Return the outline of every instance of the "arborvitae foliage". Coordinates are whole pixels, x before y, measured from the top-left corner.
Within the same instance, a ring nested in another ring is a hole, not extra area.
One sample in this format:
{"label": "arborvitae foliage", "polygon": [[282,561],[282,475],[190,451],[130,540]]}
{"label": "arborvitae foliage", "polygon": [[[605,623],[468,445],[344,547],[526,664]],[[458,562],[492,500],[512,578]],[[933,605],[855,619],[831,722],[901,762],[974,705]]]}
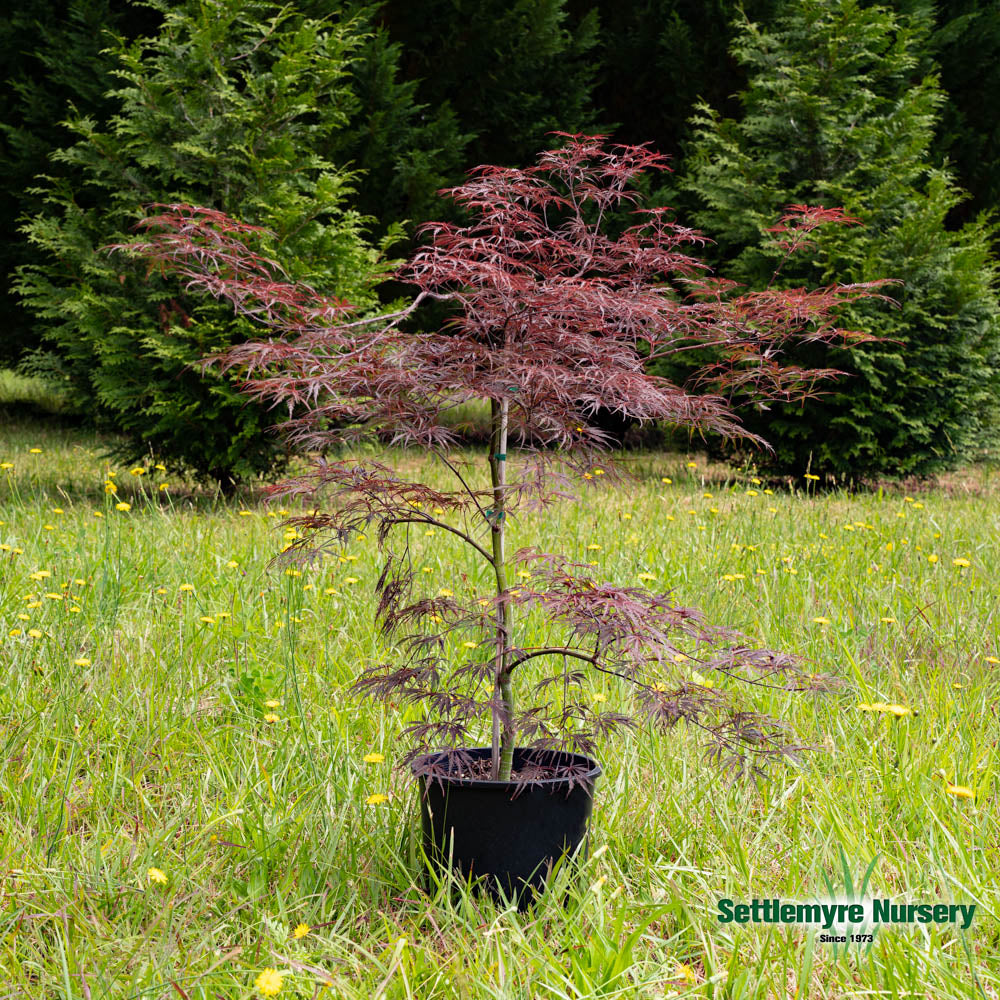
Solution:
{"label": "arborvitae foliage", "polygon": [[[768,281],[784,251],[768,230],[776,209],[791,203],[809,202],[841,207],[864,222],[864,228],[819,233],[813,266],[786,267],[781,284],[893,276],[904,282],[896,294],[901,308],[889,312],[864,303],[851,307],[846,323],[884,338],[881,343],[827,355],[826,362],[853,375],[837,382],[836,392],[798,406],[779,405],[747,416],[747,423],[775,446],[774,466],[789,471],[810,467],[844,477],[929,473],[970,457],[994,439],[1000,390],[1000,318],[988,224],[978,219],[956,232],[946,230],[946,216],[963,197],[946,170],[934,168],[934,130],[945,97],[934,75],[915,78],[921,42],[920,27],[879,7],[864,8],[855,0],[793,0],[771,30],[743,21],[733,53],[751,74],[740,119],[727,119],[701,104],[696,117],[697,138],[684,182],[704,203],[696,222],[718,238],[717,257],[732,264],[728,272],[754,286]],[[797,356],[808,368],[818,363],[818,348],[804,347]]]}
{"label": "arborvitae foliage", "polygon": [[403,48],[378,20],[379,3],[368,0],[298,0],[297,9],[308,16],[352,23],[363,38],[350,59],[351,88],[357,100],[346,127],[331,134],[325,153],[333,162],[358,171],[352,203],[361,212],[374,218],[379,231],[384,232],[395,223],[408,222],[408,232],[440,210],[439,190],[461,177],[467,166],[466,148],[473,134],[463,131],[448,101],[432,106],[417,100],[418,80],[405,78],[402,72]]}
{"label": "arborvitae foliage", "polygon": [[41,210],[41,200],[28,192],[38,174],[57,169],[48,159],[50,152],[66,143],[67,133],[62,123],[74,107],[79,114],[101,117],[111,109],[106,93],[112,86],[113,56],[104,51],[111,43],[111,32],[132,38],[157,28],[159,12],[117,0],[21,0],[0,14],[0,46],[5,64],[3,85],[0,89],[0,232],[4,233],[0,254],[0,364],[15,362],[23,351],[39,345],[34,323],[10,287],[14,266],[34,257],[25,240],[16,234],[19,216]]}
{"label": "arborvitae foliage", "polygon": [[960,207],[959,213],[968,219],[977,210],[1000,212],[1000,117],[997,113],[996,99],[1000,92],[1000,6],[993,0],[950,0],[938,5],[938,26],[931,38],[931,51],[940,65],[941,82],[950,99],[943,107],[938,132],[943,154],[951,160],[959,177],[972,196],[967,206]]}
{"label": "arborvitae foliage", "polygon": [[591,127],[597,118],[591,98],[596,70],[594,51],[599,30],[596,11],[576,20],[568,18],[566,0],[424,0],[418,4],[405,0],[392,0],[382,6],[381,17],[393,40],[403,45],[403,71],[407,80],[419,80],[418,98],[435,109],[450,104],[463,131],[476,133],[467,155],[468,164],[521,162],[532,157],[552,130],[573,130]]}
{"label": "arborvitae foliage", "polygon": [[571,0],[569,7],[577,19],[595,11],[600,17],[600,32],[595,54],[600,63],[594,100],[604,116],[615,124],[615,137],[626,142],[647,142],[675,156],[689,136],[689,114],[699,97],[714,106],[736,111],[733,95],[745,84],[746,74],[728,52],[734,34],[733,19],[741,7],[752,20],[768,20],[784,0],[692,0]]}
{"label": "arborvitae foliage", "polygon": [[164,24],[157,36],[117,47],[115,114],[105,121],[80,116],[68,123],[77,141],[53,154],[56,165],[68,165],[74,181],[54,176],[40,189],[46,206],[25,228],[28,238],[45,253],[44,263],[19,268],[19,290],[43,327],[47,353],[35,356],[35,367],[65,378],[76,402],[102,425],[123,434],[122,456],[133,460],[150,453],[226,485],[269,469],[282,454],[268,429],[281,415],[247,403],[227,378],[200,373],[188,367],[204,355],[240,341],[248,329],[221,306],[193,298],[153,277],[138,263],[110,256],[102,247],[123,239],[147,203],[193,200],[268,226],[291,277],[311,280],[366,309],[374,303],[373,285],[381,271],[378,252],[364,240],[365,219],[345,207],[352,176],[336,169],[318,152],[355,109],[347,68],[359,41],[349,27],[324,25],[258,0],[213,0],[180,4],[154,0]]}

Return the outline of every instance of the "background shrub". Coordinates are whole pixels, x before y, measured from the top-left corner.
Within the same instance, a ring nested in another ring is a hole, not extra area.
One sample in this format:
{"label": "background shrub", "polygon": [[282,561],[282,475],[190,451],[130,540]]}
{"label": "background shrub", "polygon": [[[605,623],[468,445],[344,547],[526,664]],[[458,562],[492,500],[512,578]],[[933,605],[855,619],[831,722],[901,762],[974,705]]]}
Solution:
{"label": "background shrub", "polygon": [[41,325],[45,346],[32,355],[27,367],[61,382],[79,410],[92,415],[98,426],[120,432],[119,457],[136,462],[149,453],[228,487],[280,464],[283,452],[270,431],[282,415],[246,401],[229,377],[202,374],[189,365],[244,338],[249,330],[221,305],[197,302],[169,287],[142,265],[101,249],[124,238],[146,203],[185,200],[230,212],[274,231],[262,244],[264,252],[278,252],[291,274],[368,309],[378,306],[374,287],[386,266],[380,251],[398,235],[392,227],[378,248],[365,239],[366,218],[350,207],[353,174],[335,167],[321,152],[333,132],[346,126],[357,105],[349,81],[349,63],[361,41],[350,24],[321,23],[266,2],[227,0],[175,5],[155,0],[163,24],[156,36],[117,44],[113,114],[104,122],[80,115],[67,123],[76,141],[52,154],[63,170],[44,179],[37,192],[45,204],[23,230],[42,258],[19,267],[17,287]]}
{"label": "background shrub", "polygon": [[1000,389],[1000,315],[990,241],[996,230],[982,216],[951,232],[946,216],[964,198],[948,170],[933,165],[934,130],[945,97],[935,75],[920,75],[919,55],[927,26],[924,20],[899,17],[881,7],[863,7],[855,0],[793,0],[771,30],[743,21],[732,52],[750,73],[739,118],[724,118],[702,103],[695,118],[696,134],[683,183],[702,203],[696,223],[719,238],[717,253],[729,273],[756,288],[766,285],[785,252],[767,229],[780,206],[803,202],[842,206],[865,225],[816,233],[817,255],[807,264],[792,260],[778,281],[781,286],[894,277],[905,283],[892,293],[901,306],[893,311],[865,301],[846,309],[843,325],[875,333],[883,342],[847,351],[822,352],[813,345],[796,348],[795,357],[806,368],[825,363],[848,372],[829,394],[800,406],[782,404],[747,414],[746,424],[775,447],[770,464],[782,471],[820,470],[842,476],[929,473],[972,457],[996,441]]}

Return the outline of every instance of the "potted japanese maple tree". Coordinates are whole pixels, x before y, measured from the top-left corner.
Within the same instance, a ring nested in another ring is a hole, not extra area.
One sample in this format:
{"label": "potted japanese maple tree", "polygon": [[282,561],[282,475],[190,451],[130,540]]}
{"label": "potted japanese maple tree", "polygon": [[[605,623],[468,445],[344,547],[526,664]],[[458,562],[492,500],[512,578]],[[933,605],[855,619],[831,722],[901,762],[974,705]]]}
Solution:
{"label": "potted japanese maple tree", "polygon": [[[779,722],[747,709],[676,662],[695,648],[698,672],[796,688],[809,683],[789,656],[750,646],[665,593],[600,581],[588,566],[530,548],[509,549],[517,515],[616,478],[607,457],[594,458],[608,442],[594,417],[601,411],[726,435],[742,435],[734,402],[803,396],[831,372],[782,366],[781,346],[800,337],[843,346],[865,337],[836,326],[836,306],[876,292],[877,284],[752,292],[716,277],[690,251],[705,238],[673,221],[667,208],[639,208],[633,180],[645,171],[665,169],[665,159],[646,147],[609,145],[603,137],[559,134],[563,142],[526,169],[481,166],[445,194],[465,210],[468,224],[431,223],[423,227],[424,243],[394,276],[417,290],[410,305],[393,313],[358,317],[348,305],[286,278],[278,263],[254,249],[262,231],[205,208],[166,206],[143,223],[147,236],[127,248],[185,279],[188,291],[224,298],[268,329],[269,339],[241,344],[210,363],[239,372],[251,397],[288,407],[291,441],[309,450],[370,435],[433,452],[454,479],[450,490],[415,482],[372,460],[316,461],[310,472],[272,488],[276,495],[306,497],[313,513],[291,519],[303,532],[300,549],[374,528],[386,561],[378,586],[378,626],[396,642],[393,662],[367,667],[354,686],[360,694],[425,705],[426,716],[405,731],[414,746],[407,759],[420,784],[427,854],[510,894],[541,886],[553,861],[580,845],[601,766],[591,757],[598,736],[645,713],[669,727],[683,721],[702,730],[716,759],[729,766],[756,767],[769,757],[794,752]],[[414,525],[451,533],[476,553],[490,597],[421,592],[408,560]],[[489,404],[491,436],[479,470],[458,458],[448,412],[474,399]],[[793,206],[774,228],[776,244],[791,253],[823,222],[854,223],[839,210]],[[587,669],[622,678],[635,691],[624,711],[607,711],[578,696]],[[694,351],[710,359],[683,387],[648,372],[649,361]],[[450,318],[434,332],[412,327],[413,312],[430,299],[446,304]],[[551,639],[530,645],[518,629],[527,617]],[[613,236],[608,223],[631,206],[636,222]]]}

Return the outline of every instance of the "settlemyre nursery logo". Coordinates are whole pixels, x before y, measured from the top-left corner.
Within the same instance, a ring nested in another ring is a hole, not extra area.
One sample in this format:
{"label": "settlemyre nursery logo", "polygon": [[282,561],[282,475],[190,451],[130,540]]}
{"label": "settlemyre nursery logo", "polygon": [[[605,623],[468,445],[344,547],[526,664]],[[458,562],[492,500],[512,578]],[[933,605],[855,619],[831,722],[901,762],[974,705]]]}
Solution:
{"label": "settlemyre nursery logo", "polygon": [[957,930],[966,931],[971,927],[978,904],[919,900],[903,901],[868,894],[868,884],[878,859],[873,859],[856,891],[845,854],[841,848],[841,860],[844,888],[838,891],[830,877],[824,874],[829,896],[811,901],[788,900],[775,897],[738,900],[724,897],[717,901],[716,918],[719,924],[751,924],[796,925],[819,931],[819,942],[835,944],[872,944],[876,930],[884,926],[900,929],[922,925],[951,925]]}
{"label": "settlemyre nursery logo", "polygon": [[885,924],[953,924],[964,931],[970,927],[978,904],[932,903],[897,903],[888,898],[873,897],[854,901],[831,899],[807,903],[787,901],[778,898],[754,899],[742,903],[725,897],[718,901],[718,923],[733,923],[796,924],[837,932],[831,935],[822,935],[821,940],[847,942],[845,928],[854,927],[859,929]]}

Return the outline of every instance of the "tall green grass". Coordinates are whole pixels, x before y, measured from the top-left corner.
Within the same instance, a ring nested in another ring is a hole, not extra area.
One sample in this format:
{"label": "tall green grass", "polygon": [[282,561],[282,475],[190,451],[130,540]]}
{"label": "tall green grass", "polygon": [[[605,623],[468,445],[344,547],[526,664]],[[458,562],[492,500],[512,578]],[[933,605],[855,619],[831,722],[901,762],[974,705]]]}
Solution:
{"label": "tall green grass", "polygon": [[[0,965],[3,997],[249,999],[262,968],[285,973],[280,996],[365,998],[798,997],[998,997],[1000,826],[996,815],[1000,633],[996,563],[1000,508],[994,474],[985,469],[920,492],[826,493],[771,487],[672,455],[634,459],[635,482],[617,493],[598,478],[582,484],[581,500],[517,522],[518,543],[566,552],[625,584],[648,572],[685,602],[773,647],[798,653],[838,683],[824,694],[759,691],[753,703],[783,718],[814,751],[762,782],[727,784],[705,763],[698,735],[681,727],[665,734],[641,727],[606,744],[588,859],[528,916],[421,878],[412,860],[414,790],[397,762],[407,712],[390,713],[344,694],[362,664],[393,654],[373,631],[371,589],[380,568],[371,539],[356,541],[293,576],[271,561],[286,542],[279,511],[190,492],[170,471],[116,469],[117,494],[108,493],[100,440],[80,432],[6,424],[0,437],[0,556]],[[971,930],[932,927],[879,930],[871,948],[834,949],[803,929],[718,924],[718,897],[810,899],[843,893],[871,867],[870,893],[900,900],[977,902]],[[478,566],[439,535],[417,538],[417,568],[429,589],[487,586]],[[441,477],[430,459],[390,452],[413,475]],[[627,704],[629,693],[595,676],[592,695]],[[910,708],[902,717],[858,709],[877,701]],[[974,789],[974,801],[946,794],[944,780]]]}

